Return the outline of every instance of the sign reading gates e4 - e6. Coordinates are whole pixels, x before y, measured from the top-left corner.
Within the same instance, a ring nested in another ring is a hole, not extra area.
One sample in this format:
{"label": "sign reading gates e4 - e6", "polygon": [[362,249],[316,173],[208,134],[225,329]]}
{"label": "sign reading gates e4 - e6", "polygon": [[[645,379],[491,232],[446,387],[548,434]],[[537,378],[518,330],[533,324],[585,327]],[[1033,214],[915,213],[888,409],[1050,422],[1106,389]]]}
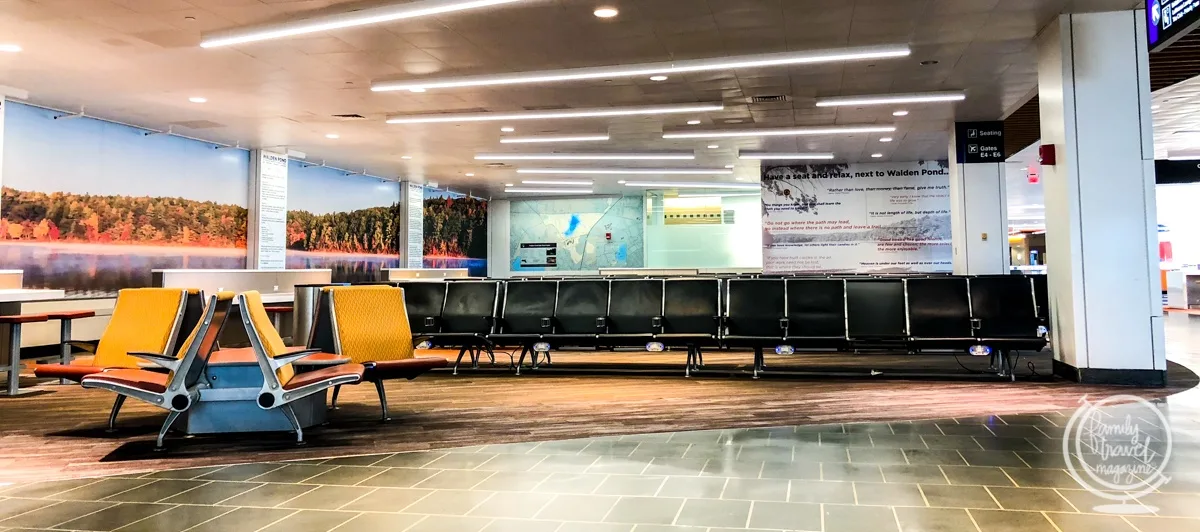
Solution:
{"label": "sign reading gates e4 - e6", "polygon": [[946,161],[857,164],[764,164],[762,168],[763,234],[763,267],[766,274],[806,273],[927,273],[952,271],[952,259],[949,180],[950,172]]}
{"label": "sign reading gates e4 - e6", "polygon": [[992,163],[1004,162],[1004,130],[1002,121],[987,121],[983,122],[956,122],[956,140],[957,162],[961,164]]}
{"label": "sign reading gates e4 - e6", "polygon": [[1200,0],[1147,0],[1146,14],[1148,25],[1148,44],[1150,51],[1156,51],[1167,46],[1177,38],[1189,32],[1200,24]]}

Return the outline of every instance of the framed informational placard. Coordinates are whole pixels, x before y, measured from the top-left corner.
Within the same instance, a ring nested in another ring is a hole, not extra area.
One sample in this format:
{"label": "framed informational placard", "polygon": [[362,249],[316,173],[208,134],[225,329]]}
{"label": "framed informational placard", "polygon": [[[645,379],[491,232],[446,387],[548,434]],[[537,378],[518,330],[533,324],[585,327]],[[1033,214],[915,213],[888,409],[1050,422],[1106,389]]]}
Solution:
{"label": "framed informational placard", "polygon": [[407,182],[405,190],[406,211],[407,215],[406,250],[406,268],[423,268],[423,250],[424,232],[423,215],[424,185]]}
{"label": "framed informational placard", "polygon": [[288,159],[285,155],[259,150],[254,160],[255,164],[251,190],[251,228],[250,249],[252,262],[255,269],[269,270],[286,269],[287,230],[287,209]]}

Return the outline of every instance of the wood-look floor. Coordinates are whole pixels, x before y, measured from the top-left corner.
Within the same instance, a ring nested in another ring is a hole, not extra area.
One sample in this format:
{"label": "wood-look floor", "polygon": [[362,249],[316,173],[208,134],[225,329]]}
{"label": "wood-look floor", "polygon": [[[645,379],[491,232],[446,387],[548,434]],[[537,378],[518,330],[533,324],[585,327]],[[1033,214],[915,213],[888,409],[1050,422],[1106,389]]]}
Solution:
{"label": "wood-look floor", "polygon": [[[953,381],[921,379],[888,380],[901,369],[930,372],[962,372],[952,357],[769,356],[769,368],[835,368],[854,373],[858,378],[752,378],[728,373],[750,365],[750,353],[711,352],[704,361],[720,374],[682,378],[683,353],[583,353],[554,355],[556,368],[599,361],[648,361],[674,364],[675,375],[583,375],[548,371],[516,377],[501,371],[465,372],[457,377],[444,372],[387,384],[393,421],[380,424],[378,404],[372,385],[345,388],[328,425],[307,431],[308,446],[296,447],[291,434],[280,433],[188,438],[170,435],[168,453],[154,453],[152,444],[165,413],[130,399],[121,417],[117,434],[105,434],[104,427],[113,394],[43,382],[35,387],[41,393],[0,400],[0,482],[17,482],[265,460],[298,459],[604,435],[839,422],[887,421],[1038,412],[1074,407],[1085,393],[1097,397],[1131,391],[1127,388],[1087,386],[1052,380],[1021,380],[1017,382]],[[1196,374],[1173,364],[1170,388],[1135,391],[1145,397],[1163,397],[1196,385]],[[1049,357],[1041,355],[1021,362],[1019,374],[1030,374],[1029,360],[1042,375],[1049,374]],[[985,361],[963,358],[970,368],[985,366]],[[871,369],[882,370],[883,374],[869,379]]]}

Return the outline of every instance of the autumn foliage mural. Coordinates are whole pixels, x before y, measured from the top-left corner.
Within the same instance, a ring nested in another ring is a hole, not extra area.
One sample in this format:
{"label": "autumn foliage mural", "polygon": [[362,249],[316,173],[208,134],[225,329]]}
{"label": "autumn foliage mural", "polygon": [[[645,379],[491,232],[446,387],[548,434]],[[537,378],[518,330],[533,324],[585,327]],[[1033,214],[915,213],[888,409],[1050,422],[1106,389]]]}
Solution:
{"label": "autumn foliage mural", "polygon": [[487,201],[455,193],[426,189],[423,212],[424,238],[424,266],[428,268],[469,268],[471,276],[487,276],[486,265],[488,244],[487,233]]}

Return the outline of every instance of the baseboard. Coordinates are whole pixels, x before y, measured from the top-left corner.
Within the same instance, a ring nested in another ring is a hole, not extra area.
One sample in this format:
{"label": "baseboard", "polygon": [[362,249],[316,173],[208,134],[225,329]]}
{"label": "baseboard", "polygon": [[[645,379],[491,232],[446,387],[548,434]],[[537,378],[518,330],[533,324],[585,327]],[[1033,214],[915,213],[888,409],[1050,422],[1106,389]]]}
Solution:
{"label": "baseboard", "polygon": [[1084,384],[1113,385],[1143,387],[1167,387],[1167,372],[1163,370],[1124,370],[1085,368],[1078,368],[1056,359],[1052,361],[1054,374],[1062,378]]}

